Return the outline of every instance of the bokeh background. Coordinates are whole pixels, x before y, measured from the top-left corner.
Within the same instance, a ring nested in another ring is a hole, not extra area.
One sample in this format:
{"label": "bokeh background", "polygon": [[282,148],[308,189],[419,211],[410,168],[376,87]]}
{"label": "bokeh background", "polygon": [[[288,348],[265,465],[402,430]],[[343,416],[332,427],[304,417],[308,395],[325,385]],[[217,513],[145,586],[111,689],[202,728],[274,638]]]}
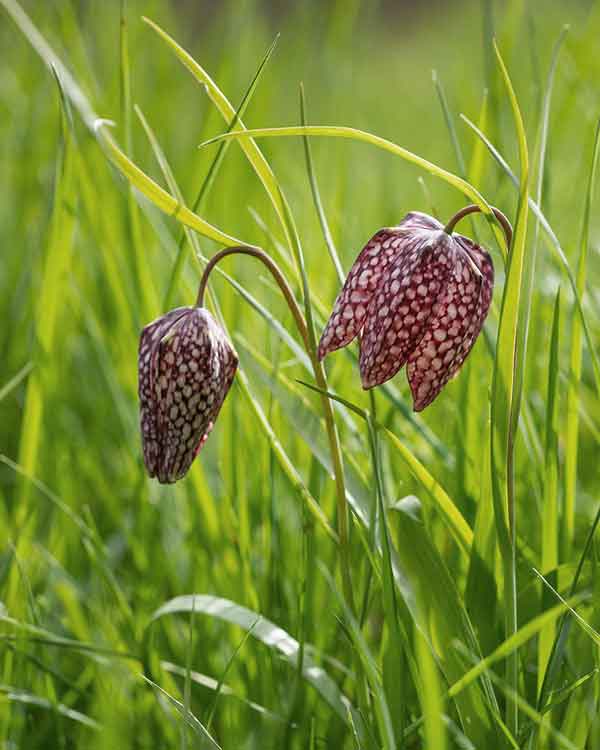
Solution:
{"label": "bokeh background", "polygon": [[[337,571],[338,550],[313,520],[284,471],[256,410],[261,409],[293,466],[334,525],[335,504],[317,398],[296,381],[313,379],[295,350],[221,277],[212,284],[255,402],[236,385],[188,479],[166,488],[146,478],[141,457],[137,407],[137,346],[140,328],[162,312],[182,227],[128,187],[72,107],[62,106],[59,85],[0,3],[0,454],[0,748],[117,748],[202,747],[202,741],[164,695],[140,679],[142,672],[184,702],[186,666],[227,686],[215,702],[215,684],[196,679],[186,704],[224,748],[381,747],[358,743],[347,725],[274,649],[214,616],[166,615],[151,625],[152,614],[173,597],[195,593],[217,596],[248,608],[316,649],[314,657],[351,698],[361,691],[351,675],[353,651],[343,613],[318,565]],[[304,84],[308,123],[350,126],[380,135],[472,181],[485,197],[515,219],[518,195],[513,185],[459,115],[475,121],[518,173],[517,139],[491,40],[496,38],[514,83],[526,125],[536,194],[543,105],[554,44],[570,24],[556,61],[541,204],[574,269],[577,261],[595,128],[600,112],[600,5],[589,0],[480,2],[245,2],[24,0],[21,5],[67,65],[101,117],[114,120],[114,135],[137,164],[164,186],[154,153],[132,105],[137,103],[160,142],[188,205],[192,204],[217,151],[197,145],[227,129],[203,90],[141,17],[154,19],[200,62],[237,108],[269,45],[281,34],[243,118],[248,128],[299,124],[299,83]],[[493,347],[504,275],[501,254],[484,219],[463,224],[491,248],[499,282],[487,328],[462,373],[423,415],[413,416],[404,373],[378,399],[378,415],[446,490],[473,529],[492,500],[485,476]],[[559,348],[560,442],[563,437],[574,302],[564,272],[531,220],[527,252],[537,251],[522,421],[516,451],[522,624],[550,606],[530,569],[542,566],[550,332],[556,291],[562,286],[563,318]],[[445,220],[466,201],[455,189],[386,152],[348,139],[310,139],[323,206],[345,272],[375,230],[398,222],[409,209],[430,212]],[[231,145],[198,213],[223,231],[264,247],[283,264],[289,253],[270,202],[237,143]],[[313,203],[301,138],[259,141],[291,205],[301,237],[319,328],[340,287]],[[487,577],[474,582],[473,561],[463,559],[430,502],[419,520],[486,654],[503,641],[502,588],[493,532],[487,538]],[[564,534],[564,443],[559,442],[558,588],[567,590],[598,503],[599,406],[586,352],[581,387],[575,526]],[[382,608],[379,575],[370,570],[363,533],[352,523],[352,550],[357,597],[366,602],[362,630],[381,672],[396,657],[408,675],[407,656],[389,648],[391,637]],[[561,703],[555,723],[576,747],[600,748],[596,677]],[[348,414],[339,420],[351,490],[372,508],[375,488],[364,423]],[[222,266],[296,338],[291,319],[271,282],[251,259],[227,260]],[[381,448],[387,503],[427,493],[388,445]],[[599,341],[598,220],[592,211],[585,306],[594,343]],[[352,352],[328,361],[331,389],[367,409]],[[572,680],[593,670],[598,659],[590,638],[579,634],[564,672]],[[419,690],[407,675],[402,703],[391,708],[401,733],[422,714]],[[521,693],[532,706],[536,701],[536,640],[523,645]],[[190,254],[173,302],[191,304],[201,267]],[[398,746],[434,748],[418,727]],[[582,585],[594,588],[594,548],[585,565]],[[442,722],[449,747],[460,746],[461,733]],[[199,236],[199,248],[208,257],[218,245]],[[460,726],[451,701],[447,703],[451,724]],[[124,91],[124,58],[131,72]],[[441,638],[433,652],[452,647]]]}

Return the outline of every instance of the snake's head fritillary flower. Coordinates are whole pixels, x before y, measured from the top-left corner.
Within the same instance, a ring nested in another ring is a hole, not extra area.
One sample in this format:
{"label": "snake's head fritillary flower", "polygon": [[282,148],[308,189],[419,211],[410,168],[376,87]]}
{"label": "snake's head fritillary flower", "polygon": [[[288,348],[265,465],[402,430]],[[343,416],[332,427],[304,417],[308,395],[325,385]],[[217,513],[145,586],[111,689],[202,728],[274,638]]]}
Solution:
{"label": "snake's head fritillary flower", "polygon": [[491,302],[494,277],[493,263],[487,251],[466,237],[448,233],[437,220],[423,213],[411,212],[395,227],[382,229],[372,237],[357,258],[335,303],[334,309],[321,338],[318,351],[319,359],[347,344],[360,334],[360,371],[363,388],[368,389],[390,380],[405,364],[415,411],[420,411],[430,404],[460,368],[481,330]]}
{"label": "snake's head fritillary flower", "polygon": [[210,432],[232,383],[237,368],[238,358],[223,329],[206,309],[195,307],[181,307],[167,313],[145,327],[141,335],[139,349],[139,381],[140,421],[145,465],[150,476],[162,483],[173,483],[185,475]]}

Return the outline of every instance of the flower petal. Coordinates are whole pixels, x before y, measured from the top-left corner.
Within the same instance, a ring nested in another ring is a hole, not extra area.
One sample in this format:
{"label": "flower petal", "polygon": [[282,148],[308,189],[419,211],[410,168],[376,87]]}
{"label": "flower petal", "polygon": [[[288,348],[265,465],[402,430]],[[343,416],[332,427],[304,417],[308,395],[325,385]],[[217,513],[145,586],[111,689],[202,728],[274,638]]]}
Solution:
{"label": "flower petal", "polygon": [[357,335],[363,326],[367,307],[376,288],[382,274],[397,257],[402,240],[393,229],[381,229],[372,237],[357,257],[335,302],[333,311],[321,337],[318,349],[319,359],[351,342]]}
{"label": "flower petal", "polygon": [[494,276],[493,264],[487,252],[466,238],[454,236],[454,240],[457,246],[456,261],[453,274],[447,286],[435,317],[431,321],[423,337],[409,358],[407,366],[407,376],[412,393],[415,411],[421,411],[435,399],[445,385],[458,371],[471,349],[481,330],[491,302]]}
{"label": "flower petal", "polygon": [[437,300],[442,293],[451,272],[452,258],[450,237],[442,230],[412,231],[404,256],[384,276],[368,308],[361,346],[360,369],[363,388],[367,389],[381,384],[394,376],[404,364],[423,336],[431,316],[435,314]]}
{"label": "flower petal", "polygon": [[417,212],[411,212],[405,216],[398,226],[380,229],[368,242],[356,259],[336,300],[333,311],[321,337],[318,349],[319,359],[351,342],[360,333],[365,321],[366,309],[384,273],[392,265],[405,253],[407,240],[417,232],[424,230],[440,230],[443,226],[430,216]]}
{"label": "flower petal", "polygon": [[160,343],[159,376],[156,382],[158,405],[158,426],[161,451],[158,473],[159,482],[173,482],[185,475],[212,428],[233,379],[237,366],[237,356],[219,325],[206,309],[193,309],[188,315],[177,321]]}
{"label": "flower petal", "polygon": [[160,453],[158,430],[158,408],[154,383],[154,378],[157,367],[159,343],[169,328],[190,308],[178,308],[162,316],[146,326],[141,333],[138,358],[138,389],[140,405],[140,424],[145,465],[150,476],[156,476],[158,469],[158,464]]}

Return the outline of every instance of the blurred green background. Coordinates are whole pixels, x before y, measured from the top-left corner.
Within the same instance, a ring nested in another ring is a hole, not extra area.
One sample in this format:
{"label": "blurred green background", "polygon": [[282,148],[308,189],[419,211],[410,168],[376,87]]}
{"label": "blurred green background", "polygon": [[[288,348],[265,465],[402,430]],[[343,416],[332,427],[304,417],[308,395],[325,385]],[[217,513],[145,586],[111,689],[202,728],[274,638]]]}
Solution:
{"label": "blurred green background", "polygon": [[[374,685],[358,670],[355,634],[319,566],[337,572],[338,549],[308,512],[256,410],[262,410],[285,454],[334,526],[335,500],[317,397],[295,381],[313,381],[312,371],[272,324],[271,314],[297,339],[289,314],[264,270],[246,257],[221,264],[268,312],[260,314],[225,280],[213,274],[213,288],[250,387],[233,386],[213,433],[185,481],[164,488],[145,477],[138,431],[137,348],[140,328],[161,313],[183,228],[126,185],[71,105],[65,107],[56,80],[0,3],[0,318],[0,708],[0,748],[111,748],[212,747],[190,716],[196,716],[222,748],[382,748]],[[309,123],[350,126],[380,135],[471,181],[514,221],[519,193],[459,115],[463,113],[480,126],[518,174],[518,152],[511,112],[491,43],[495,36],[511,75],[525,122],[532,165],[532,188],[575,271],[596,123],[600,114],[600,5],[596,2],[359,2],[226,2],[29,0],[20,4],[61,58],[130,157],[160,184],[166,184],[133,105],[138,104],[163,149],[187,203],[191,207],[218,149],[197,145],[227,129],[205,92],[140,17],[152,18],[198,60],[237,108],[275,34],[281,34],[243,117],[248,128],[299,124],[299,83],[303,81]],[[468,728],[457,702],[441,697],[452,682],[444,654],[455,648],[442,623],[471,621],[481,657],[504,641],[503,581],[492,517],[488,459],[490,383],[504,272],[502,257],[486,222],[480,217],[460,228],[491,247],[498,284],[486,330],[461,373],[425,413],[414,416],[403,372],[377,398],[377,417],[444,488],[476,533],[477,545],[463,556],[424,488],[390,444],[381,440],[381,463],[386,504],[417,495],[389,517],[391,540],[399,547],[405,581],[426,611],[420,621],[410,600],[400,604],[403,647],[397,650],[397,628],[386,616],[381,556],[358,521],[351,522],[353,575],[363,634],[391,714],[398,747],[511,747],[498,720],[507,696],[502,662],[497,681],[478,689],[481,726]],[[574,303],[566,275],[531,217],[526,252],[537,250],[522,415],[515,456],[519,559],[519,624],[555,606],[531,569],[553,572],[554,586],[568,593],[598,503],[599,406],[587,347],[575,403],[577,440],[565,437]],[[455,189],[386,152],[351,140],[311,138],[313,160],[326,216],[345,272],[366,240],[380,227],[397,224],[409,209],[426,211],[446,220],[466,201]],[[522,706],[517,746],[599,748],[597,642],[574,624],[555,685],[566,689],[543,728]],[[233,142],[197,213],[225,232],[266,248],[282,264],[299,295],[300,285],[272,205],[241,149]],[[319,333],[339,288],[311,195],[302,139],[258,140],[292,208],[304,251]],[[167,600],[192,593],[222,597],[271,621],[307,646],[306,652],[363,711],[359,730],[278,653],[252,616],[245,629],[200,611],[150,618]],[[375,486],[365,423],[349,412],[337,412],[349,487],[365,508],[375,508]],[[548,445],[548,392],[552,314],[557,287],[562,286],[562,325],[557,345],[558,442]],[[350,350],[333,355],[327,363],[332,391],[369,409]],[[596,351],[599,340],[598,220],[593,210],[584,307]],[[527,706],[537,707],[540,665],[535,636],[521,645],[519,693]],[[541,130],[553,49],[566,23],[570,26],[557,58],[543,177],[539,182]],[[599,625],[594,609],[596,549],[592,543],[578,581],[589,626]],[[173,302],[191,305],[201,270],[190,251]],[[578,454],[574,524],[567,517],[565,460]],[[549,464],[558,468],[555,523],[544,520]],[[560,544],[555,565],[545,566],[549,533]],[[142,672],[186,706],[182,709],[140,677]],[[209,257],[218,246],[199,235],[198,248]],[[439,102],[443,90],[451,127]]]}

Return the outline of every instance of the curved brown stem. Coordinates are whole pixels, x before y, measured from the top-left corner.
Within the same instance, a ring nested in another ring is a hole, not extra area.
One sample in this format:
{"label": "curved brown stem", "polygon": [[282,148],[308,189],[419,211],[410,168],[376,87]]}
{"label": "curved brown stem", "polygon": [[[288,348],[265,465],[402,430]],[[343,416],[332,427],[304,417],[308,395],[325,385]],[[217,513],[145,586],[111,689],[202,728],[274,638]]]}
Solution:
{"label": "curved brown stem", "polygon": [[219,262],[228,255],[237,254],[249,255],[261,261],[270,272],[281,290],[292,314],[313,367],[317,385],[323,392],[321,396],[324,406],[324,417],[330,443],[335,477],[338,490],[338,530],[340,546],[342,576],[346,601],[350,609],[354,612],[354,606],[350,573],[349,539],[345,487],[343,479],[343,464],[331,403],[327,394],[327,386],[323,366],[316,354],[316,348],[305,318],[285,277],[274,260],[259,247],[248,245],[240,245],[225,248],[214,255],[207,264],[200,281],[196,304],[197,308],[203,306],[204,297],[210,273]]}
{"label": "curved brown stem", "polygon": [[[458,222],[468,215],[474,213],[482,212],[482,208],[474,203],[463,208],[459,211],[449,220],[443,230],[448,234],[452,234],[454,228]],[[504,233],[508,250],[511,247],[513,232],[511,224],[505,214],[495,207],[491,206],[489,207],[502,228]]]}
{"label": "curved brown stem", "polygon": [[234,254],[249,255],[258,259],[265,265],[272,275],[283,294],[304,342],[306,349],[310,352],[310,343],[308,331],[305,319],[292,291],[283,273],[273,259],[260,248],[248,245],[240,245],[226,248],[216,253],[207,264],[200,281],[196,303],[196,307],[202,307],[209,276],[214,267],[226,256]]}

